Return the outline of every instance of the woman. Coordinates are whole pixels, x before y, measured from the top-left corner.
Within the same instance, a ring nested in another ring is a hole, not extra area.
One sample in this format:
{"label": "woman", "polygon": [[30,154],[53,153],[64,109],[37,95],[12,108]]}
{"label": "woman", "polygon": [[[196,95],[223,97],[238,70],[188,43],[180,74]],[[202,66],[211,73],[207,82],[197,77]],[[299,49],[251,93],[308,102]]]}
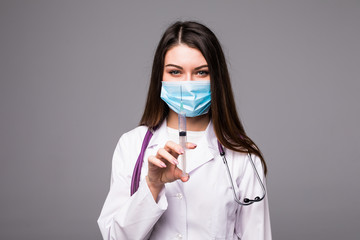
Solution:
{"label": "woman", "polygon": [[[256,172],[251,163],[255,166],[262,182],[265,182],[266,165],[259,148],[246,134],[237,114],[225,59],[220,45],[214,34],[204,25],[194,22],[176,22],[166,30],[157,48],[154,59],[146,106],[139,127],[121,136],[114,153],[112,167],[111,187],[98,221],[99,226],[104,239],[258,239],[271,239],[271,232],[267,196],[246,206],[239,204],[234,200],[233,189],[229,182],[226,168],[219,152],[223,146],[237,198],[243,203],[247,201],[245,197],[253,199],[262,194],[262,186],[257,179]],[[181,110],[186,112],[188,149],[184,149],[178,144],[178,114]],[[139,156],[139,163],[144,162],[141,170],[139,183],[134,182],[136,160]],[[186,175],[178,168],[179,158],[186,151]],[[148,140],[148,134],[151,138],[146,145],[144,138]]]}

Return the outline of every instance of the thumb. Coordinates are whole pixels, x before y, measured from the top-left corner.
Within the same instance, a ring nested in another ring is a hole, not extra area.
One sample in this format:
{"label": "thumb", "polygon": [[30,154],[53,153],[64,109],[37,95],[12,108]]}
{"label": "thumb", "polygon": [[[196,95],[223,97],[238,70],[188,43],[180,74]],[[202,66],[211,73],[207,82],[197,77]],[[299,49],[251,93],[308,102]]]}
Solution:
{"label": "thumb", "polygon": [[187,172],[184,177],[183,175],[181,178],[180,178],[182,182],[187,182],[189,180],[190,176]]}
{"label": "thumb", "polygon": [[176,179],[180,179],[183,182],[187,182],[189,178],[189,174],[185,173],[187,174],[184,175],[182,170],[176,167],[175,170],[174,175]]}

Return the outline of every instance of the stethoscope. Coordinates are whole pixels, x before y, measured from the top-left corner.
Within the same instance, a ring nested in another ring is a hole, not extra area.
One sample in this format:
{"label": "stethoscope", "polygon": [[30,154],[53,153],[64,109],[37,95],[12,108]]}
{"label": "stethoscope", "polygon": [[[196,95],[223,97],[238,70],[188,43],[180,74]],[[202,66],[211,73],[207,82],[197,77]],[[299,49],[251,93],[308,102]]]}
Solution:
{"label": "stethoscope", "polygon": [[266,192],[263,182],[261,180],[257,170],[253,161],[250,153],[247,154],[249,158],[249,161],[251,164],[256,177],[262,189],[262,197],[257,196],[254,199],[244,198],[243,202],[240,201],[237,196],[235,190],[232,177],[230,171],[225,155],[225,152],[222,145],[221,145],[219,141],[217,141],[220,155],[221,156],[226,167],[228,177],[231,184],[231,187],[233,191],[234,199],[237,203],[241,205],[246,206],[253,204],[255,202],[259,202],[265,198]]}
{"label": "stethoscope", "polygon": [[[227,161],[225,156],[225,152],[223,147],[218,140],[217,142],[220,155],[221,156],[226,167],[228,178],[231,184],[232,192],[233,190],[234,200],[239,204],[245,206],[251,205],[255,202],[259,202],[265,198],[266,192],[264,185],[260,178],[250,153],[248,153],[249,161],[251,164],[256,177],[262,189],[262,197],[257,196],[254,199],[244,198],[243,202],[237,197],[234,186],[233,181]],[[136,192],[139,186],[141,170],[146,149],[155,130],[148,129],[143,141],[140,153],[136,162],[132,176],[131,187],[130,191],[132,196]]]}

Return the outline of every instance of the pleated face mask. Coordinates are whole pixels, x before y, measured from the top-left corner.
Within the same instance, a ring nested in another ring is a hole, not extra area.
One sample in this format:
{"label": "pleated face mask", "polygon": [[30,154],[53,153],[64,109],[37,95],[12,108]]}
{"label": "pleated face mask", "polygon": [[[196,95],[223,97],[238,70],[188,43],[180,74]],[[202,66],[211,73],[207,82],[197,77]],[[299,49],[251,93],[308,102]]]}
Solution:
{"label": "pleated face mask", "polygon": [[184,111],[187,117],[194,117],[202,115],[208,113],[211,103],[211,99],[210,80],[201,80],[199,81],[162,81],[161,95],[161,99],[166,102],[170,109],[174,111],[179,114],[181,103],[182,105],[182,111]]}

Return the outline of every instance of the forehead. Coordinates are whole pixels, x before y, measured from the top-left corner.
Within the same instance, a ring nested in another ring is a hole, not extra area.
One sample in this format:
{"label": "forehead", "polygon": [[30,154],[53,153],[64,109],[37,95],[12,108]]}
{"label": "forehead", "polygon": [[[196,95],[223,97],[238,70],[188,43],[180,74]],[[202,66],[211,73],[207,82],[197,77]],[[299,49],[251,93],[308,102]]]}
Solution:
{"label": "forehead", "polygon": [[169,49],[165,55],[165,64],[175,64],[180,65],[189,64],[202,65],[206,65],[207,63],[204,57],[201,52],[197,49],[196,48],[192,48],[184,44],[179,44]]}

